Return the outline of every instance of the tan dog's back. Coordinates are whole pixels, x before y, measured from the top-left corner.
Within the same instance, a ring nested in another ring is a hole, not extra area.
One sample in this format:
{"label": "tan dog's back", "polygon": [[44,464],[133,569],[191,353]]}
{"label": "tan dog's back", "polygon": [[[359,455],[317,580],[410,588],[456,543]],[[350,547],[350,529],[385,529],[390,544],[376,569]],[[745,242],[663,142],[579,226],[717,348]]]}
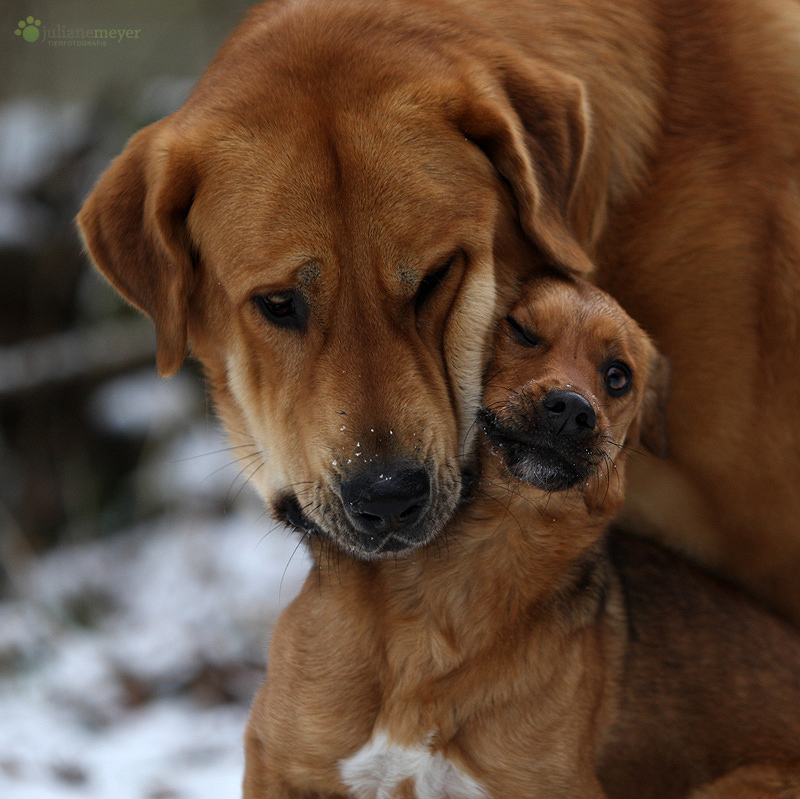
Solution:
{"label": "tan dog's back", "polygon": [[[658,547],[621,533],[610,538],[610,553],[626,613],[627,652],[616,679],[620,695],[619,711],[600,752],[598,772],[609,796],[636,799],[688,796],[689,790],[752,763],[773,767],[782,779],[755,781],[755,791],[747,797],[784,797],[782,784],[800,785],[800,661],[800,637],[795,630],[751,602],[741,592],[699,572]],[[754,778],[745,772],[729,781],[730,788]]]}

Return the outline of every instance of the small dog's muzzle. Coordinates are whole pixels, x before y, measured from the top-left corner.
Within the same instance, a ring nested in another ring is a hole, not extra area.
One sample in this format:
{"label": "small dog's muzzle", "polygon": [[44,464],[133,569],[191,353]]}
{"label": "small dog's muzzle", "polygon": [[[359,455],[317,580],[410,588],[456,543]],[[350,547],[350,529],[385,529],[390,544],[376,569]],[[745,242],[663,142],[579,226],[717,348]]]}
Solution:
{"label": "small dog's muzzle", "polygon": [[579,393],[566,389],[553,389],[541,398],[533,398],[528,391],[517,402],[509,403],[504,414],[499,415],[485,408],[480,411],[479,418],[482,429],[503,460],[507,469],[518,479],[547,491],[560,491],[568,489],[586,480],[596,468],[602,456],[596,445],[598,434],[596,413],[591,403]]}

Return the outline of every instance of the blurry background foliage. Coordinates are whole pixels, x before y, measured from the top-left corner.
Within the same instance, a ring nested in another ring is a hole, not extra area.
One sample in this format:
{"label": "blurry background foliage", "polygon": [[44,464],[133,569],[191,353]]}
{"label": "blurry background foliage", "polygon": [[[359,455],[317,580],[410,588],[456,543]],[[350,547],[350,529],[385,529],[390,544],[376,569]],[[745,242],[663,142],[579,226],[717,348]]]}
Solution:
{"label": "blurry background foliage", "polygon": [[[242,735],[251,698],[264,674],[268,636],[278,614],[297,592],[310,567],[299,538],[271,520],[261,501],[245,486],[259,462],[229,450],[204,395],[201,375],[190,362],[168,381],[156,376],[152,323],[120,300],[83,255],[73,219],[91,186],[135,131],[177,109],[223,40],[244,15],[252,0],[102,0],[0,0],[0,289],[0,795],[4,799],[210,799],[238,795],[243,765]],[[97,47],[48,45],[47,30],[140,30],[139,36]],[[40,36],[15,34],[30,19]]]}
{"label": "blurry background foliage", "polygon": [[[7,0],[0,5],[0,70],[4,78],[0,86],[0,329],[0,598],[10,591],[14,572],[33,556],[61,542],[94,539],[161,511],[176,498],[157,491],[151,465],[200,418],[208,414],[199,377],[190,365],[169,385],[155,377],[153,339],[150,323],[119,300],[91,268],[79,244],[73,219],[91,185],[133,132],[177,108],[209,60],[252,3],[245,0],[172,0],[71,1]],[[141,29],[139,37],[96,47],[49,46],[45,41],[27,42],[13,31],[31,15],[43,28]],[[214,504],[220,511],[227,500],[223,491]]]}

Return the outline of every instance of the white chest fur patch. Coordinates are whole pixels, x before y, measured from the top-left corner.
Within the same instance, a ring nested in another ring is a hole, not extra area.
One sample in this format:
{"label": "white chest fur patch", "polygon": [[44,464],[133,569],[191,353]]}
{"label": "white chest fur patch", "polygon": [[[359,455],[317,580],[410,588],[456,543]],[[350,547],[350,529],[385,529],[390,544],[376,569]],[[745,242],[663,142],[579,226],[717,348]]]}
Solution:
{"label": "white chest fur patch", "polygon": [[343,781],[358,799],[393,799],[395,790],[404,781],[412,779],[417,799],[489,799],[480,785],[437,752],[431,752],[427,746],[404,747],[391,744],[385,732],[379,732],[356,754],[340,763],[340,771]]}

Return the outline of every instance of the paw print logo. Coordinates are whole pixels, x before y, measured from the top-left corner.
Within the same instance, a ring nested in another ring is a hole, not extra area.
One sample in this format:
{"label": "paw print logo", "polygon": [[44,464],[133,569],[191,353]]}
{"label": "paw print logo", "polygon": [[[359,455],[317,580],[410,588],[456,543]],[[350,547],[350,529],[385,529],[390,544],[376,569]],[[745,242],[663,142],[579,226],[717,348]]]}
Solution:
{"label": "paw print logo", "polygon": [[21,36],[28,42],[36,42],[40,36],[40,32],[41,20],[35,19],[30,15],[26,20],[22,20],[18,23],[18,27],[15,31],[15,36]]}

